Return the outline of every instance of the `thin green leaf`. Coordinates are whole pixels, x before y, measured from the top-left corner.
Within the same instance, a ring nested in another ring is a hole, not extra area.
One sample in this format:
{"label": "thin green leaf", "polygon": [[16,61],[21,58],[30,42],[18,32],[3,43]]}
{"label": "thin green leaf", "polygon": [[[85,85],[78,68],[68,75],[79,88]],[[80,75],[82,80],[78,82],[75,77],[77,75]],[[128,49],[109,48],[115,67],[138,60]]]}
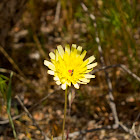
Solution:
{"label": "thin green leaf", "polygon": [[3,80],[8,80],[9,78],[1,74],[0,73],[0,78],[5,79]]}
{"label": "thin green leaf", "polygon": [[6,83],[8,78],[4,77],[6,76],[0,75],[0,92],[2,95],[4,99],[5,95],[6,94],[4,94],[6,90],[7,86],[7,84]]}
{"label": "thin green leaf", "polygon": [[12,74],[11,72],[9,82],[6,95],[7,101],[7,112],[10,112],[11,104],[11,93],[12,95],[11,84],[13,72]]}

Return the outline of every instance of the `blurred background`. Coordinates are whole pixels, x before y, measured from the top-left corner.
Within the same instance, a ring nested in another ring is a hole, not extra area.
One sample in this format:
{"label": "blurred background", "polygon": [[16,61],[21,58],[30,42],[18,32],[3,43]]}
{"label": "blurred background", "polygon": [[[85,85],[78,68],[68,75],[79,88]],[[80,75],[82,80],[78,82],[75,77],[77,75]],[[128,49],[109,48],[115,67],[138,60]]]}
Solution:
{"label": "blurred background", "polygon": [[[107,66],[115,64],[123,64],[130,70],[138,76],[140,76],[140,0],[119,0],[115,1],[111,0],[106,1],[104,0],[87,0],[79,1],[73,0],[69,1],[63,0],[9,0],[0,0],[0,69],[1,79],[4,79],[6,85],[9,81],[5,79],[10,77],[10,71],[15,71],[12,80],[12,91],[11,116],[16,116],[20,114],[24,111],[23,109],[15,97],[17,95],[19,96],[24,104],[28,109],[48,95],[51,94],[46,100],[40,102],[38,106],[33,108],[30,112],[42,130],[51,138],[51,134],[55,137],[61,135],[63,117],[64,93],[55,83],[52,76],[47,74],[47,68],[43,64],[44,59],[49,59],[48,55],[50,51],[54,51],[58,45],[75,44],[82,46],[87,52],[87,57],[95,55],[98,65],[95,69],[101,68],[100,59],[100,55],[98,51],[98,45],[96,41],[96,31],[98,32],[105,62]],[[114,121],[110,107],[107,100],[108,92],[108,88],[105,76],[104,71],[95,72],[96,77],[87,85],[81,85],[79,90],[72,89],[71,92],[75,92],[75,98],[72,104],[71,112],[66,121],[66,131],[68,128],[70,133],[80,130],[91,129],[113,124]],[[108,70],[113,87],[113,93],[120,122],[131,128],[140,111],[140,83],[135,79],[119,68],[112,68]],[[26,113],[14,121],[15,128],[19,140],[31,140],[29,139],[40,140],[44,138],[36,126],[34,126],[32,121]],[[127,133],[118,129],[116,130],[106,130],[96,131],[80,136],[72,138],[75,140],[80,140],[84,138],[88,140],[127,140],[136,139]],[[7,119],[6,104],[2,94],[0,94],[0,140],[10,140],[14,139],[13,133],[9,123],[2,124],[1,122]],[[93,20],[90,19],[89,14],[94,14],[96,18],[97,28],[96,30],[93,25]],[[87,6],[89,13],[86,13],[81,6],[82,1]],[[139,132],[139,120],[136,121],[136,131]]]}

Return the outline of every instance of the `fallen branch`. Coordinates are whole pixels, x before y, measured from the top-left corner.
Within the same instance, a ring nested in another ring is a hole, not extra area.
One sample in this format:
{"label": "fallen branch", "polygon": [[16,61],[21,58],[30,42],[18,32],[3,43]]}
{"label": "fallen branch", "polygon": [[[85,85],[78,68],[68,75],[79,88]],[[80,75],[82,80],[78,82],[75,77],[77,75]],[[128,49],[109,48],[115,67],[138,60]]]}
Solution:
{"label": "fallen branch", "polygon": [[[116,104],[114,102],[113,92],[112,94],[113,90],[112,85],[109,75],[109,73],[104,69],[105,74],[108,87],[108,92],[109,90],[108,95],[108,100],[111,110],[112,111],[115,123],[116,124],[114,124],[117,129],[119,126],[119,120],[116,108]],[[101,64],[104,68],[105,65],[106,67],[103,55],[102,47],[101,46],[99,36],[97,29],[97,27],[96,18],[93,14],[89,13],[88,9],[84,3],[81,3],[81,5],[84,11],[88,13],[89,17],[92,19],[94,28],[95,28],[95,31],[96,41],[98,45],[98,52],[99,50]]]}
{"label": "fallen branch", "polygon": [[100,71],[105,70],[112,68],[120,67],[122,70],[126,72],[130,75],[135,79],[140,82],[140,77],[135,74],[126,67],[125,65],[121,64],[113,64],[115,65],[104,66],[100,68],[96,69],[91,72],[93,74]]}

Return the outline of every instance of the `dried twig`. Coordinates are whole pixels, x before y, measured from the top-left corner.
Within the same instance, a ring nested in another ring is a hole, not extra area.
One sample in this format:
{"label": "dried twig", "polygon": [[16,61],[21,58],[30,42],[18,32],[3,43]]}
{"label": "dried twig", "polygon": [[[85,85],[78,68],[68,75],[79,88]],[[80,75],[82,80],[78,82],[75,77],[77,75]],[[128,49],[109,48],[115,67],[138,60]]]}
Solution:
{"label": "dried twig", "polygon": [[36,34],[34,34],[33,37],[34,40],[41,55],[44,59],[47,59],[47,57],[44,51],[38,38]]}
{"label": "dried twig", "polygon": [[[12,117],[12,120],[14,120],[18,119],[24,115],[24,112],[16,116]],[[5,119],[7,120],[0,121],[0,125],[8,124],[9,123],[9,119]]]}
{"label": "dried twig", "polygon": [[14,61],[8,54],[1,45],[0,47],[0,50],[3,54],[13,66],[19,73],[21,75],[24,77],[26,76],[23,74],[23,73]]}
{"label": "dried twig", "polygon": [[138,81],[140,82],[140,77],[139,77],[128,69],[125,65],[119,65],[120,69],[121,68],[129,74]]}
{"label": "dried twig", "polygon": [[122,70],[126,72],[130,75],[135,79],[140,82],[140,77],[135,74],[126,67],[125,65],[121,64],[113,64],[115,65],[104,66],[100,68],[96,69],[91,72],[93,74],[100,71],[105,70],[112,68],[120,67]]}
{"label": "dried twig", "polygon": [[[114,98],[112,92],[113,92],[112,85],[108,72],[105,70],[104,69],[105,74],[108,87],[109,93],[108,92],[109,98],[110,99],[108,99],[110,107],[112,111],[115,122],[114,127],[117,127],[115,128],[119,127],[119,119],[117,113],[116,106],[114,102]],[[100,54],[100,59],[102,66],[106,66],[105,63],[103,55],[103,52],[101,46],[99,37],[97,29],[96,18],[94,15],[89,13],[88,9],[84,3],[81,3],[81,5],[84,11],[87,12],[88,12],[88,13],[90,17],[93,21],[93,23],[95,30],[96,37],[96,41],[98,45],[98,50]]]}
{"label": "dried twig", "polygon": [[49,139],[46,135],[41,129],[38,124],[37,124],[35,120],[31,114],[28,110],[24,105],[18,95],[17,94],[15,98],[18,100],[18,101],[22,107],[29,117],[33,122],[33,123],[41,133],[44,137],[45,140],[48,140]]}
{"label": "dried twig", "polygon": [[61,4],[60,0],[58,0],[56,8],[56,10],[54,22],[56,24],[58,24],[60,16]]}
{"label": "dried twig", "polygon": [[137,140],[140,140],[140,137],[137,135],[135,127],[136,123],[140,117],[140,113],[139,112],[133,124],[131,129],[134,135]]}
{"label": "dried twig", "polygon": [[56,90],[54,92],[50,92],[49,94],[44,97],[39,101],[32,106],[29,110],[33,110],[35,108],[43,102],[49,97],[57,91],[60,90],[60,89]]}
{"label": "dried twig", "polygon": [[132,126],[132,129],[131,129],[134,135],[137,140],[140,140],[140,139],[137,134],[136,131],[135,127],[136,123],[135,121]]}

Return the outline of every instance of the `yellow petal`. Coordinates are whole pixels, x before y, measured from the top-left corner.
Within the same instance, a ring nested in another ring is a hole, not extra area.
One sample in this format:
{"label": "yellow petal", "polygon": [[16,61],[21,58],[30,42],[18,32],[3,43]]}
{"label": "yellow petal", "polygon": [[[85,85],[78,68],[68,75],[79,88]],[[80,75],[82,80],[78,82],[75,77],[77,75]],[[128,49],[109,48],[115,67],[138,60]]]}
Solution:
{"label": "yellow petal", "polygon": [[86,67],[88,63],[89,60],[85,60],[80,67],[83,69],[83,67]]}
{"label": "yellow petal", "polygon": [[80,53],[81,55],[82,47],[81,46],[78,46],[77,50],[79,55]]}
{"label": "yellow petal", "polygon": [[62,83],[60,81],[56,81],[56,84],[59,85]]}
{"label": "yellow petal", "polygon": [[65,82],[64,84],[61,85],[61,87],[64,91],[65,90],[67,86]]}
{"label": "yellow petal", "polygon": [[53,75],[54,75],[54,71],[50,70],[48,70],[48,74]]}
{"label": "yellow petal", "polygon": [[65,52],[67,52],[70,56],[70,46],[68,45],[67,44],[65,48]]}
{"label": "yellow petal", "polygon": [[49,55],[51,59],[55,60],[55,54],[52,52],[50,52]]}
{"label": "yellow petal", "polygon": [[71,85],[71,82],[67,82],[67,84],[70,88]]}
{"label": "yellow petal", "polygon": [[47,67],[49,68],[54,71],[55,71],[55,66],[52,64],[51,64]]}
{"label": "yellow petal", "polygon": [[44,60],[44,65],[48,67],[50,65],[54,65],[52,63],[46,60]]}
{"label": "yellow petal", "polygon": [[59,53],[62,58],[63,58],[64,52],[64,51],[61,45],[58,45],[57,48]]}
{"label": "yellow petal", "polygon": [[59,79],[59,78],[60,77],[56,76],[52,78],[56,81],[60,80]]}
{"label": "yellow petal", "polygon": [[76,56],[77,53],[76,44],[72,44],[71,51],[71,56]]}
{"label": "yellow petal", "polygon": [[74,87],[77,89],[79,89],[79,85],[78,84],[74,84]]}
{"label": "yellow petal", "polygon": [[96,66],[97,66],[97,62],[89,65],[87,65],[87,69],[90,69]]}
{"label": "yellow petal", "polygon": [[45,65],[49,68],[54,71],[55,70],[55,66],[50,62],[46,60],[44,60],[44,65]]}
{"label": "yellow petal", "polygon": [[90,57],[86,60],[89,60],[88,64],[92,63],[95,59],[95,57],[93,56]]}
{"label": "yellow petal", "polygon": [[88,71],[87,69],[85,73],[88,73],[92,71],[94,69],[88,69]]}
{"label": "yellow petal", "polygon": [[55,51],[55,60],[58,61],[58,58],[59,54],[57,48]]}
{"label": "yellow petal", "polygon": [[90,82],[90,79],[84,78],[80,78],[82,79],[78,79],[83,82],[88,83]]}
{"label": "yellow petal", "polygon": [[87,51],[84,50],[80,56],[83,60],[85,56],[87,52]]}
{"label": "yellow petal", "polygon": [[60,82],[61,80],[61,83],[66,83],[67,82],[65,78],[61,78]]}
{"label": "yellow petal", "polygon": [[76,44],[72,44],[72,49],[76,49]]}
{"label": "yellow petal", "polygon": [[95,75],[87,74],[85,74],[85,78],[95,78]]}

